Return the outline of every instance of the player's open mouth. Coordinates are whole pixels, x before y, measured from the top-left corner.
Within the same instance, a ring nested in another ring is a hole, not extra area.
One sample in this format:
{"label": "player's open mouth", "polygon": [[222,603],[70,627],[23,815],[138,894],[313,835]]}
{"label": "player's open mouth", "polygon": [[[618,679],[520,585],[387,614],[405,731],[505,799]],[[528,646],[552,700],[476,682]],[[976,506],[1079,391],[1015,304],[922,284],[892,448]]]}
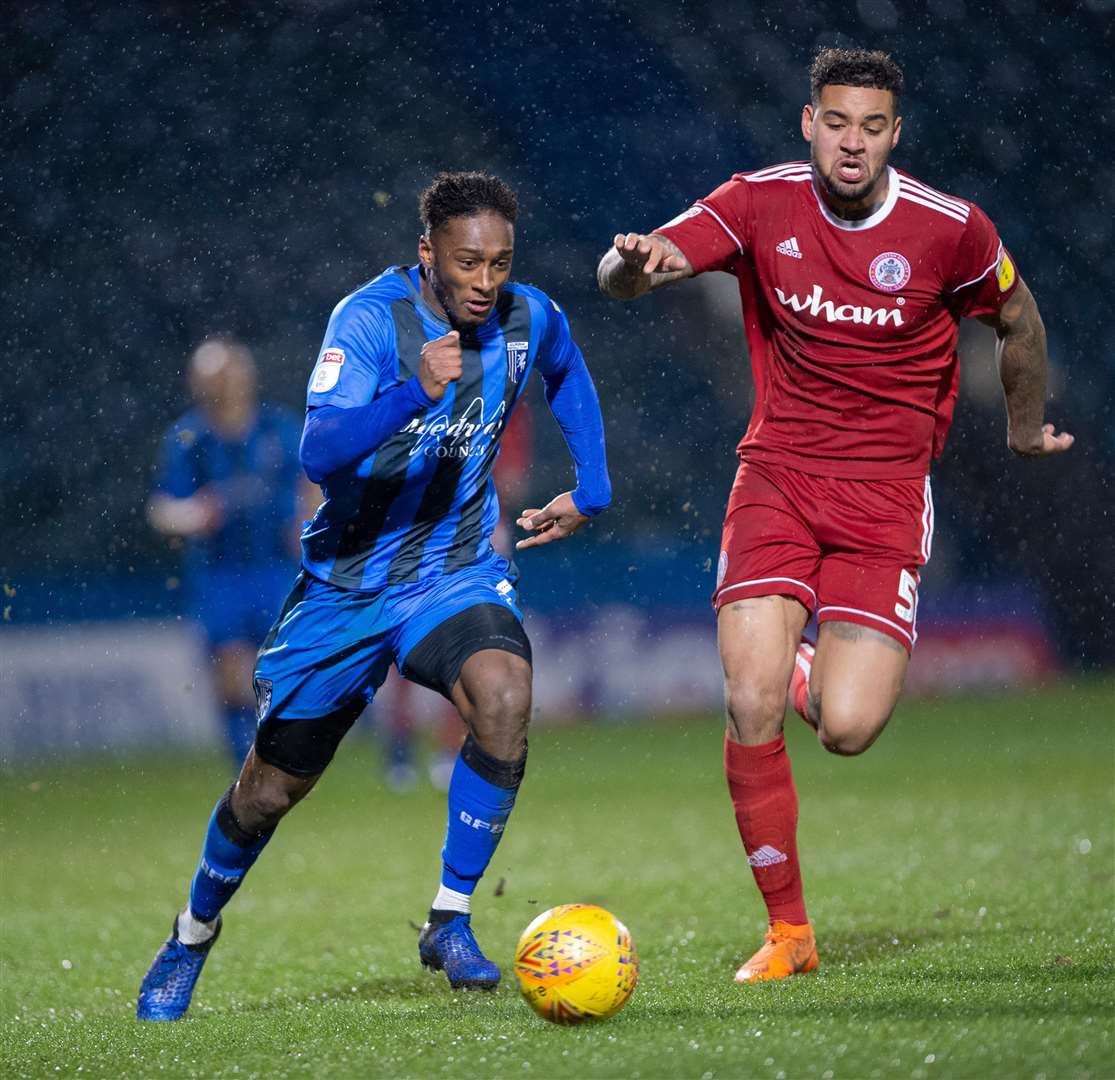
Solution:
{"label": "player's open mouth", "polygon": [[847,182],[855,182],[864,178],[866,171],[862,163],[858,161],[843,161],[837,164],[837,174],[840,179]]}
{"label": "player's open mouth", "polygon": [[465,301],[464,305],[471,315],[484,315],[489,311],[492,305],[492,301]]}

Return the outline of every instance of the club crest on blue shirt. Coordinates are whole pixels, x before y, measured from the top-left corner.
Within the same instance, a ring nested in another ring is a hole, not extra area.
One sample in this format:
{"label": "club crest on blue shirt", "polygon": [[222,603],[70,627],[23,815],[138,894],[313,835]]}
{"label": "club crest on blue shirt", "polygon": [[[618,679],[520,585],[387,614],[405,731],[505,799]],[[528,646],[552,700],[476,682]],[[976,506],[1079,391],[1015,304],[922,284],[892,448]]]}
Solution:
{"label": "club crest on blue shirt", "polygon": [[270,708],[272,698],[273,686],[272,680],[257,677],[253,680],[257,706],[256,711],[257,723],[262,723],[266,718]]}
{"label": "club crest on blue shirt", "polygon": [[529,341],[508,341],[506,345],[508,365],[508,377],[514,383],[518,383],[522,377],[526,368],[529,349]]}

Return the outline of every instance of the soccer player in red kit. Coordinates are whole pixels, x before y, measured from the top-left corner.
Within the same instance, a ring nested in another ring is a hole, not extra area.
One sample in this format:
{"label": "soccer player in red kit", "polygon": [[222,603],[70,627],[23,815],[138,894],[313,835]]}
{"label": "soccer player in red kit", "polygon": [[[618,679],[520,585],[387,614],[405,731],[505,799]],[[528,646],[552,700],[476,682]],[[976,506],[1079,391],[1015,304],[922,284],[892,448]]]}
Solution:
{"label": "soccer player in red kit", "polygon": [[[818,951],[805,909],[796,842],[797,798],[782,730],[787,697],[832,753],[858,755],[878,738],[896,704],[915,637],[919,569],[929,558],[934,523],[928,472],[951,424],[958,383],[956,346],[959,319],[973,316],[996,328],[1010,451],[1027,458],[1067,451],[1074,439],[1043,422],[1047,361],[1044,329],[1034,300],[987,215],[962,198],[944,194],[887,164],[900,136],[901,69],[887,54],[827,48],[816,55],[801,125],[811,159],[738,174],[653,234],[619,234],[597,270],[601,289],[613,298],[631,299],[661,285],[716,269],[737,276],[756,392],[752,419],[738,447],[740,464],[727,507],[714,597],[728,713],[723,759],[739,832],[771,922],[763,945],[735,976],[743,984],[814,970]],[[819,625],[816,649],[802,641],[803,630],[814,613]]]}

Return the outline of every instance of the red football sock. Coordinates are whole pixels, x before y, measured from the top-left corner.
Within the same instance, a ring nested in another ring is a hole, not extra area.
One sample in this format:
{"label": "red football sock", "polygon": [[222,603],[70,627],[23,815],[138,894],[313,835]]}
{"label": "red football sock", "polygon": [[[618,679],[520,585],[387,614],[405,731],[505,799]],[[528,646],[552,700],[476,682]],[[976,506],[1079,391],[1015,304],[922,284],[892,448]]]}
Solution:
{"label": "red football sock", "polygon": [[771,923],[779,920],[799,925],[807,922],[796,843],[798,808],[790,761],[785,746],[784,735],[780,734],[774,741],[755,746],[739,745],[725,736],[724,757],[725,771],[739,831],[757,884],[764,898]]}

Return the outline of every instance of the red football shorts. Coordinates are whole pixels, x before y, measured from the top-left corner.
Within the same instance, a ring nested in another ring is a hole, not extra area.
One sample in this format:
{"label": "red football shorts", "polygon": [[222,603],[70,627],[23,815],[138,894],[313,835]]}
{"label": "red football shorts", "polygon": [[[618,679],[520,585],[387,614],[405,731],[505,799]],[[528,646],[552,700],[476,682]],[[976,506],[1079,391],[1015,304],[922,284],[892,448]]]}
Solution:
{"label": "red football shorts", "polygon": [[832,620],[859,624],[888,634],[910,651],[916,640],[918,569],[929,560],[933,529],[933,507],[929,479],[853,480],[808,474],[781,465],[745,461],[740,465],[728,502],[713,602],[717,612],[723,604],[751,597],[779,595],[795,598],[822,623]]}

